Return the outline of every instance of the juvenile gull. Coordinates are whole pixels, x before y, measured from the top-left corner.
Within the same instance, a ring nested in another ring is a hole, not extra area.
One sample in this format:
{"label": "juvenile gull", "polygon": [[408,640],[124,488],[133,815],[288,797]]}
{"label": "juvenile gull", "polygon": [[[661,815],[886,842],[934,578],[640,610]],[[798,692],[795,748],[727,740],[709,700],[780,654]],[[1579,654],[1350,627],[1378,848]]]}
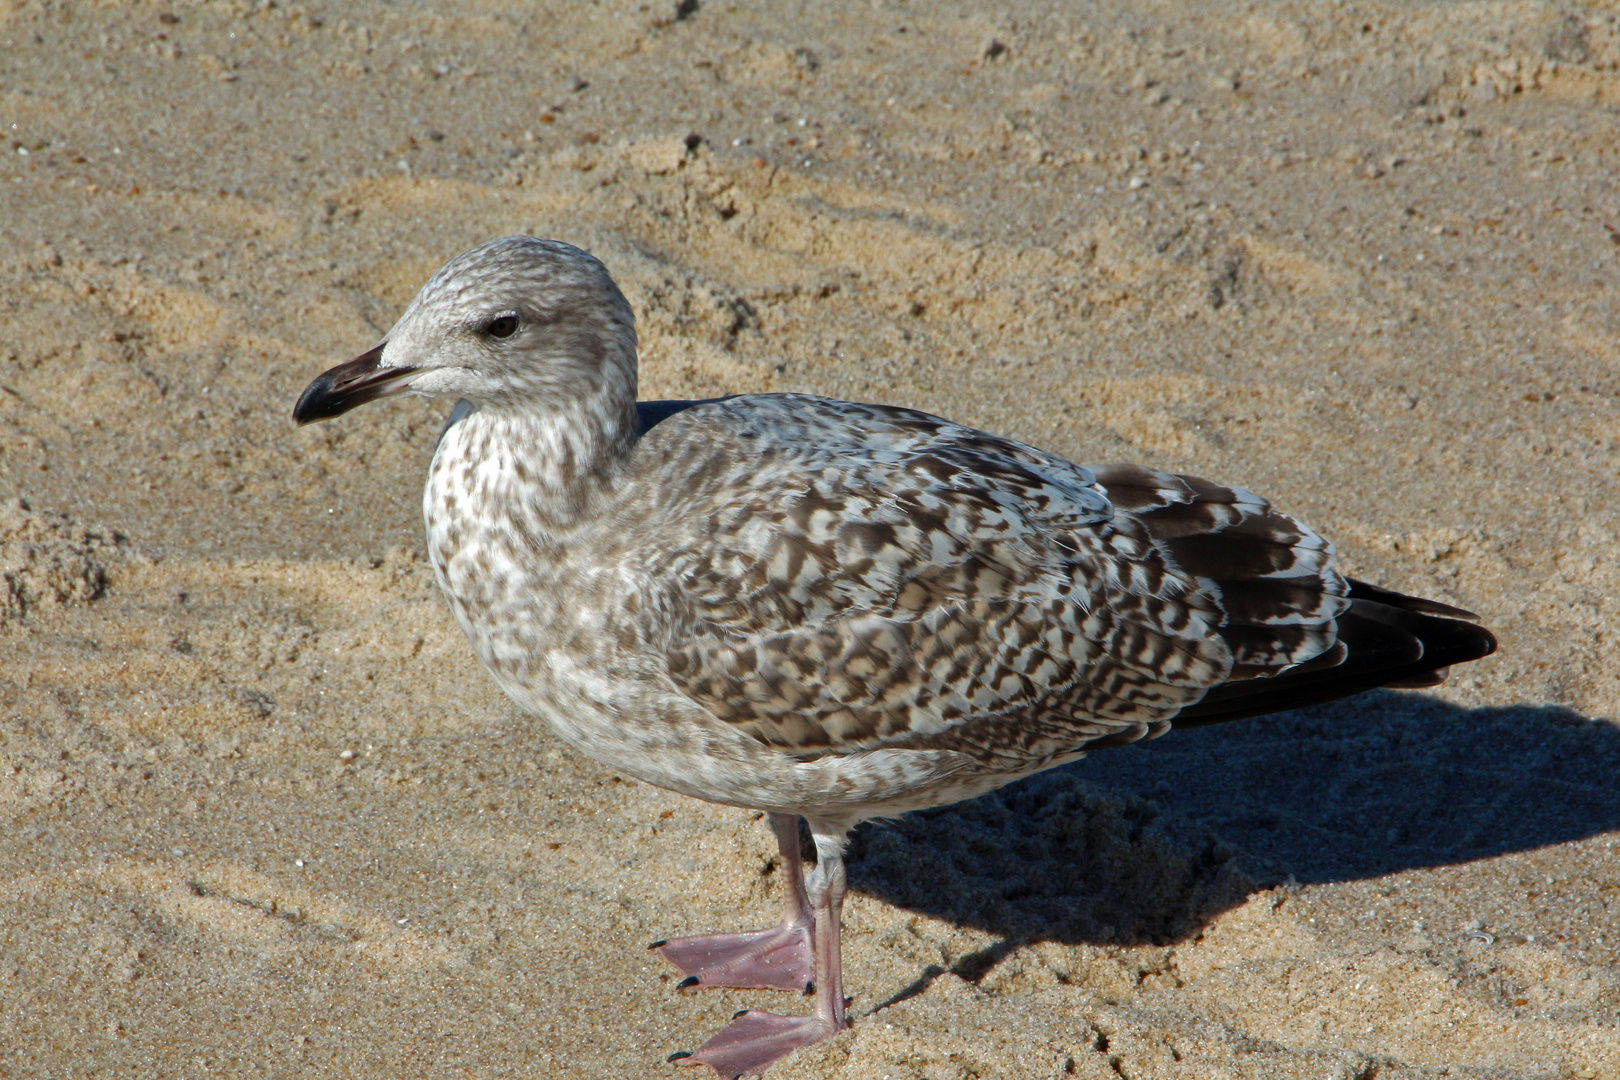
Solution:
{"label": "juvenile gull", "polygon": [[[460,400],[431,463],[424,499],[429,552],[440,586],[476,653],[506,693],[580,752],[630,776],[708,801],[768,811],[786,870],[783,920],[771,930],[667,940],[653,946],[695,985],[815,991],[815,1013],[795,1018],[749,1009],[683,1062],[711,1065],[720,1076],[758,1075],[780,1058],[848,1026],[838,947],[847,832],[862,820],[965,800],[1096,750],[1197,726],[1314,704],[1374,688],[1436,686],[1450,665],[1489,655],[1496,641],[1464,611],[1347,579],[1335,568],[1333,546],[1253,493],[1126,464],[1086,469],[1031,447],[913,410],[793,394],[746,395],[701,402],[637,402],[637,345],[631,308],[599,260],[562,242],[508,236],[459,255],[434,275],[377,347],[315,379],[293,414],[304,424],[401,391]],[[798,817],[807,819],[818,859],[808,877],[799,865]]]}

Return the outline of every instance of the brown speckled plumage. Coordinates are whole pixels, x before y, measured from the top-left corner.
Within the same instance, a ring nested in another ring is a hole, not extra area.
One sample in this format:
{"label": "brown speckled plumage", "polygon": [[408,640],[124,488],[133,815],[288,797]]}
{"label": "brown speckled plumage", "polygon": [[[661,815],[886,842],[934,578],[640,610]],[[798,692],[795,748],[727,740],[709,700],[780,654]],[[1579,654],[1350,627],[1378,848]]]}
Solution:
{"label": "brown speckled plumage", "polygon": [[[435,275],[378,349],[316,380],[298,406],[299,419],[318,419],[396,389],[463,398],[439,443],[424,496],[430,555],[444,593],[479,657],[511,697],[581,751],[638,778],[709,800],[809,818],[823,863],[769,942],[771,949],[803,948],[813,899],[817,934],[836,934],[843,834],[860,819],[965,799],[1096,749],[1158,736],[1179,722],[1204,723],[1296,706],[1382,685],[1424,685],[1495,644],[1461,612],[1349,581],[1335,569],[1333,546],[1253,493],[1124,464],[1085,469],[1020,443],[906,409],[787,394],[636,405],[636,342],[629,307],[598,261],[562,243],[507,237],[460,256]],[[672,962],[708,981],[761,976],[763,945],[720,963],[714,939],[690,939]],[[697,1061],[758,1070],[787,1051],[776,1031],[723,1034]],[[814,1030],[823,1038],[843,1025],[841,989],[823,992]]]}

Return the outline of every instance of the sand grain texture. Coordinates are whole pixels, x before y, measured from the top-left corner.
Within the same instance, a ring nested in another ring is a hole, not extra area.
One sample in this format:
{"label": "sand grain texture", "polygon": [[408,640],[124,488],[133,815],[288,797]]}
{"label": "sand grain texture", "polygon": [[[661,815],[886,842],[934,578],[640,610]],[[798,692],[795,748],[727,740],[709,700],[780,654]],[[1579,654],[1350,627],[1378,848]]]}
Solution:
{"label": "sand grain texture", "polygon": [[773,1078],[1620,1078],[1620,641],[1610,628],[1620,607],[1620,14],[1612,4],[1462,3],[1037,5],[652,3],[333,6],[231,2],[109,5],[0,1],[0,1076],[666,1076],[665,1053],[694,1045],[763,993],[681,993],[644,945],[655,937],[768,923],[780,887],[764,823],[621,780],[569,752],[500,699],[449,619],[420,556],[419,487],[442,416],[417,401],[391,401],[304,431],[288,419],[294,396],[314,374],[371,346],[434,267],[475,242],[520,230],[581,244],[607,261],[641,318],[644,397],[791,389],[918,406],[1089,462],[1124,460],[1201,473],[1262,492],[1330,537],[1358,576],[1480,611],[1504,647],[1435,693],[1389,693],[1110,752],[969,804],[857,832],[844,944],[857,1027],[772,1071]]}

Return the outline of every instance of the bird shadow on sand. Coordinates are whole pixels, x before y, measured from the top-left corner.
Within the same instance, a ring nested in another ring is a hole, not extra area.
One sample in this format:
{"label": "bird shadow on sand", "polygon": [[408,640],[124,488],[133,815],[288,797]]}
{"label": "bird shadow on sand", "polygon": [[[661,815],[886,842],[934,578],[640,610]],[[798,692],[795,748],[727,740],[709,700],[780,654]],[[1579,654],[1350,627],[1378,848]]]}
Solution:
{"label": "bird shadow on sand", "polygon": [[1380,691],[1324,706],[1169,735],[1150,743],[1103,752],[966,803],[864,825],[853,834],[848,861],[851,887],[895,906],[995,934],[1000,942],[960,960],[952,971],[973,981],[1024,942],[1167,945],[1185,939],[1255,890],[1293,879],[1305,884],[1366,878],[1537,848],[1620,829],[1620,727],[1558,707],[1459,708],[1423,694]]}

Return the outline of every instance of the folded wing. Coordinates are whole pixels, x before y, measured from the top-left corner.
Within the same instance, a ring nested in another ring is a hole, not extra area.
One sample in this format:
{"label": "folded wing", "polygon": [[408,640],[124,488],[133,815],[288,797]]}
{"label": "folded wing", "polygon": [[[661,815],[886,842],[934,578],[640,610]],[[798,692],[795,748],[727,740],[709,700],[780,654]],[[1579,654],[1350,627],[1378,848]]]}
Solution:
{"label": "folded wing", "polygon": [[[881,432],[881,452],[827,445],[826,432],[849,429],[848,416],[805,439],[760,440],[757,467],[738,481],[708,531],[727,556],[675,569],[683,613],[666,651],[674,684],[720,719],[785,752],[806,759],[887,747],[956,749],[1010,770],[1160,734],[1173,723],[1208,723],[1308,704],[1382,685],[1421,685],[1446,665],[1489,652],[1489,635],[1444,607],[1348,581],[1334,569],[1332,545],[1249,492],[1127,465],[1086,470],[1022,445],[906,410],[796,398],[795,419],[814,427],[817,408],[860,409]],[[746,410],[747,397],[717,407]]]}

